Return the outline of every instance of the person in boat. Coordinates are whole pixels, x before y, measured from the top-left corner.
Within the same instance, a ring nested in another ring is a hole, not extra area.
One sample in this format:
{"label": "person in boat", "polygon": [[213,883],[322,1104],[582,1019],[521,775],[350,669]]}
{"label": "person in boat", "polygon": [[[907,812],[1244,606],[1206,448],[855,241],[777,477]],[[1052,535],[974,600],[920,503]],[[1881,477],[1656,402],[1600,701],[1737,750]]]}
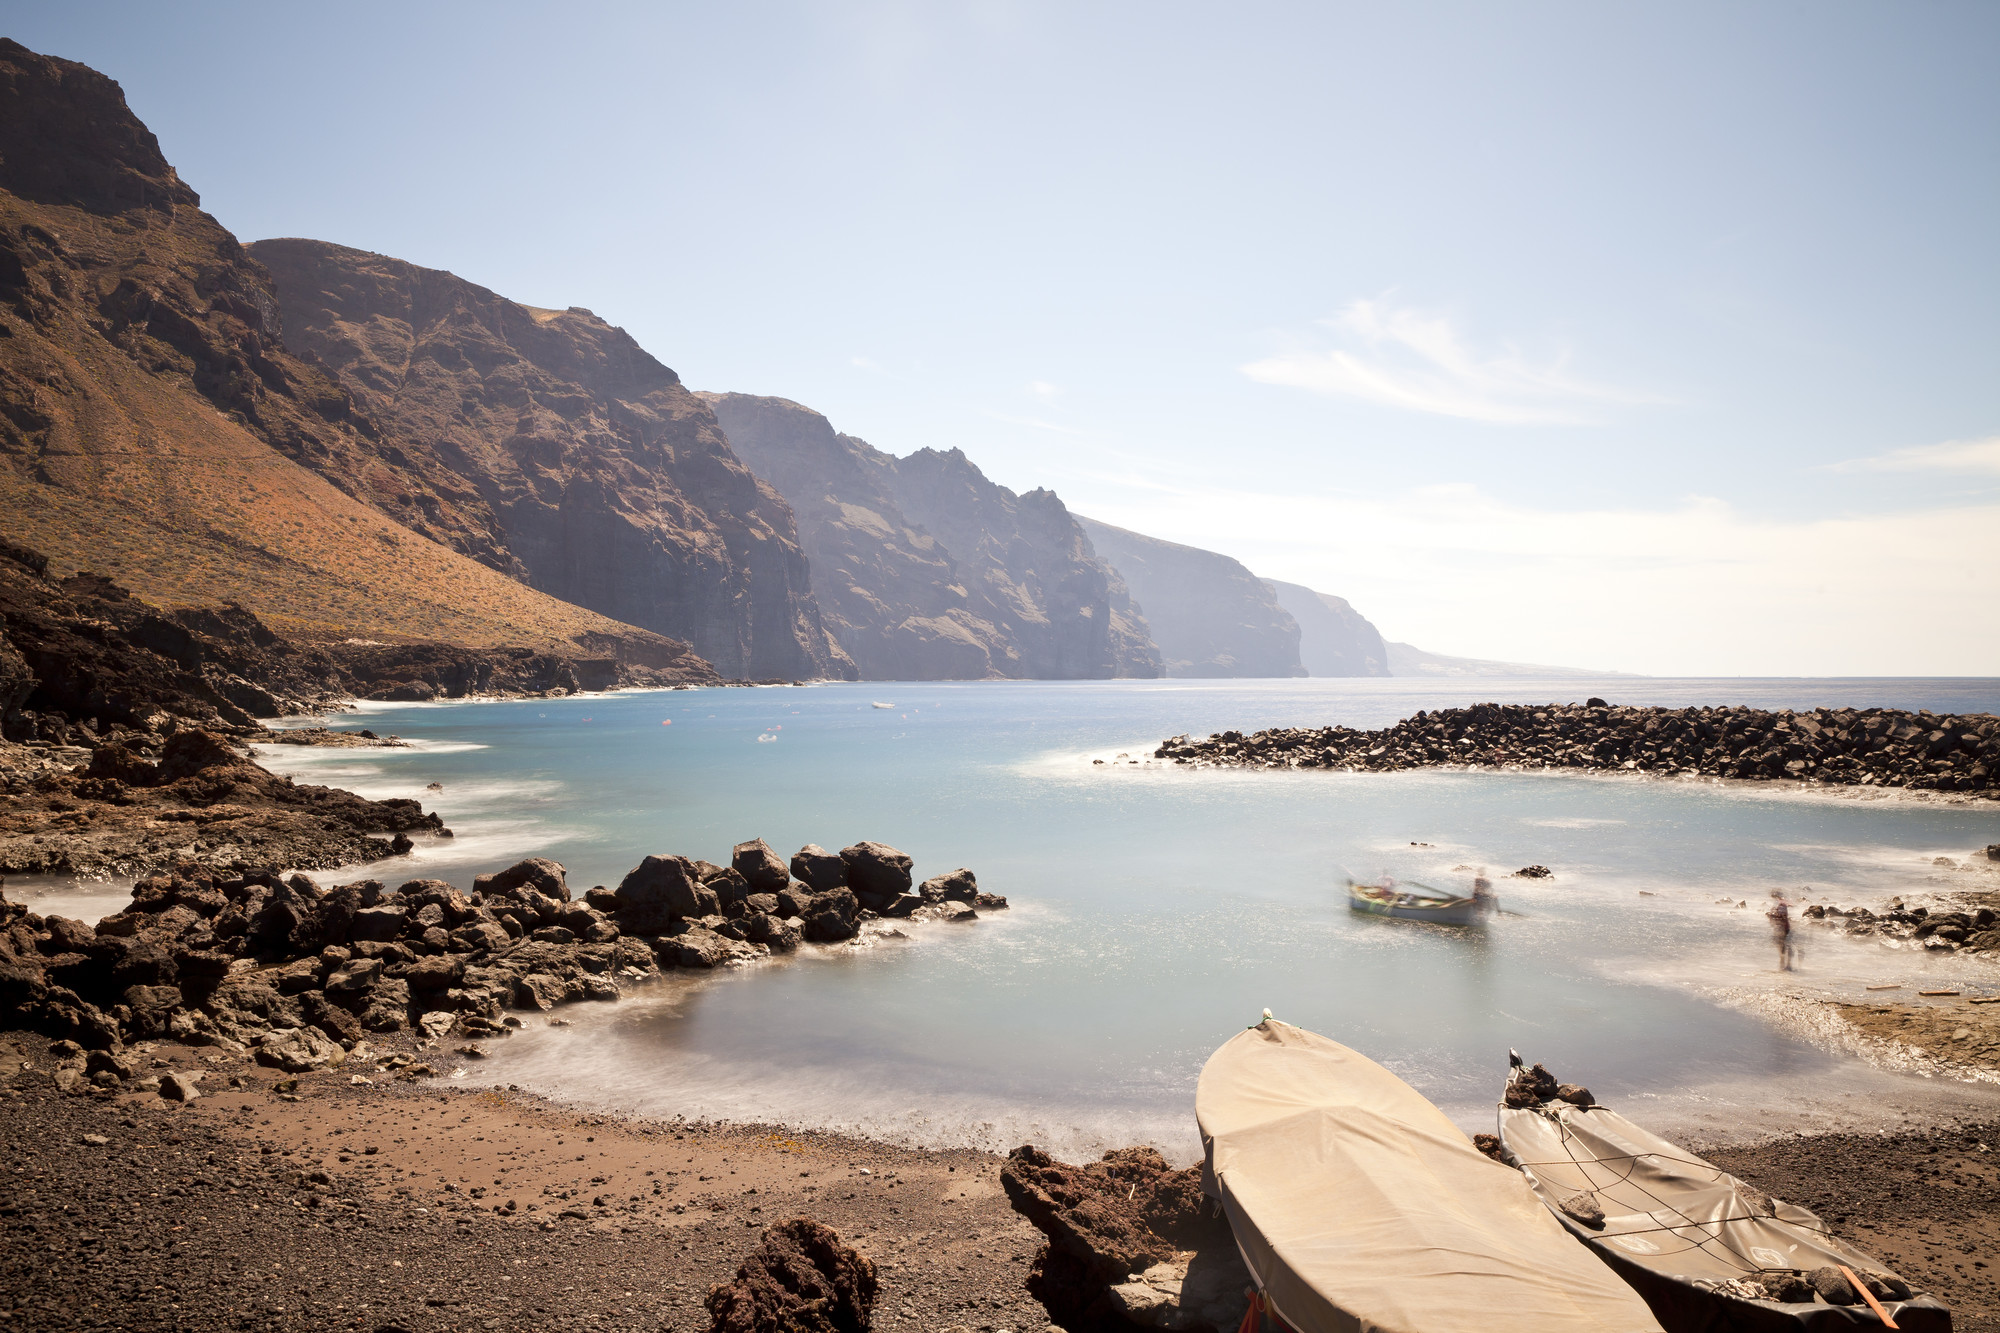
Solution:
{"label": "person in boat", "polygon": [[1792,971],[1793,961],[1792,930],[1789,905],[1781,889],[1774,888],[1769,892],[1773,901],[1767,915],[1778,950],[1779,971]]}
{"label": "person in boat", "polygon": [[1497,897],[1493,891],[1492,885],[1482,868],[1473,881],[1472,894],[1476,909],[1481,912],[1490,912],[1497,909]]}

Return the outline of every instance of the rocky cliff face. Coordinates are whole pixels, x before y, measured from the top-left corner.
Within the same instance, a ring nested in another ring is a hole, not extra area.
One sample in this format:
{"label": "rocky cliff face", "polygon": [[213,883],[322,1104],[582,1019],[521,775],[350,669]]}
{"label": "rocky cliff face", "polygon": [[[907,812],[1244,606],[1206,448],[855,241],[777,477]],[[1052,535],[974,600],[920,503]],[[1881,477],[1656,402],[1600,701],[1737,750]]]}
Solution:
{"label": "rocky cliff face", "polygon": [[1269,587],[1234,558],[1133,533],[1080,515],[1078,521],[1097,553],[1122,575],[1147,622],[1166,662],[1166,675],[1186,677],[1288,677],[1308,674],[1300,659],[1300,628]]}
{"label": "rocky cliff face", "polygon": [[1377,629],[1343,598],[1320,593],[1302,585],[1263,579],[1283,608],[1300,626],[1300,661],[1311,677],[1389,676],[1388,652]]}
{"label": "rocky cliff face", "polygon": [[[328,459],[321,466],[338,484],[413,522],[428,521],[438,540],[557,597],[688,642],[727,674],[757,678],[851,676],[854,669],[823,628],[789,506],[736,459],[708,407],[622,331],[580,308],[558,311],[523,306],[451,274],[319,241],[286,239],[258,242],[249,248],[274,274],[287,346],[331,369],[364,412],[397,436],[397,446],[362,460]],[[449,509],[425,499],[421,484],[454,497]]]}
{"label": "rocky cliff face", "polygon": [[403,465],[422,451],[369,417],[328,373],[286,351],[269,276],[208,213],[125,104],[119,85],[92,70],[0,39],[0,532],[45,553],[58,576],[93,568],[159,605],[240,603],[288,634],[310,639],[440,640],[460,644],[570,645],[582,634],[616,657],[628,651],[663,664],[687,655],[685,646],[558,601],[426,538],[444,538],[483,558],[481,496],[447,469]]}
{"label": "rocky cliff face", "polygon": [[868,679],[1093,678],[1160,675],[1160,660],[1121,580],[1098,559],[1059,497],[1046,489],[1018,495],[989,481],[960,451],[921,450],[901,460],[835,431],[825,417],[788,400],[739,394],[705,394],[737,454],[791,503],[812,568],[813,590],[836,638]]}

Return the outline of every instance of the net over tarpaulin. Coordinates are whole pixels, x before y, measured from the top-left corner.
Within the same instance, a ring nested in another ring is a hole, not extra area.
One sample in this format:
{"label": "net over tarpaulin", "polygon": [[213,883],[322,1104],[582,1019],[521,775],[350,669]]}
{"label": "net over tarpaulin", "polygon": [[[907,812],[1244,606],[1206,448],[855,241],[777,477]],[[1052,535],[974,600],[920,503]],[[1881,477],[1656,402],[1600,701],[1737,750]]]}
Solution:
{"label": "net over tarpaulin", "polygon": [[[1501,1108],[1498,1119],[1502,1144],[1558,1220],[1644,1294],[1670,1333],[1704,1333],[1708,1330],[1769,1330],[1773,1333],[1821,1333],[1884,1327],[1868,1304],[1831,1305],[1815,1294],[1799,1301],[1760,1300],[1714,1288],[1733,1281],[1846,1266],[1858,1276],[1884,1272],[1881,1262],[1830,1235],[1821,1219],[1801,1206],[1773,1199],[1724,1171],[1602,1106],[1583,1108],[1551,1101],[1539,1109]],[[1880,1302],[1904,1333],[1941,1333],[1951,1327],[1948,1309],[1932,1297]],[[1590,1195],[1603,1224],[1595,1227],[1564,1210],[1582,1194]]]}
{"label": "net over tarpaulin", "polygon": [[1660,1326],[1633,1290],[1558,1225],[1520,1173],[1484,1157],[1444,1114],[1388,1070],[1331,1040],[1269,1019],[1227,1041],[1207,1062],[1198,1085],[1196,1111],[1206,1153],[1206,1183],[1226,1211],[1245,1261],[1278,1316],[1299,1333],[1493,1333],[1560,1330],[1657,1333]]}

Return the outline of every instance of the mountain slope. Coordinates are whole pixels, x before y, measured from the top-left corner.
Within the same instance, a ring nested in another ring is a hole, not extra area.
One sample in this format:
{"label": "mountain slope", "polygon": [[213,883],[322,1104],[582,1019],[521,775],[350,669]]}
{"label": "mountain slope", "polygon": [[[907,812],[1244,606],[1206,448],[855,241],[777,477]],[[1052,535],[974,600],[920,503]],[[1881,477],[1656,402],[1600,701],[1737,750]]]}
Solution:
{"label": "mountain slope", "polygon": [[[281,238],[248,247],[274,275],[287,345],[332,370],[364,411],[401,439],[358,466],[339,456],[316,463],[338,484],[399,515],[432,522],[442,542],[558,597],[652,630],[685,638],[726,673],[764,678],[853,674],[821,624],[790,508],[736,459],[707,405],[623,332],[585,310],[551,311],[521,305],[451,274],[319,241]],[[466,497],[445,513],[423,496],[424,486]]]}
{"label": "mountain slope", "polygon": [[1300,627],[1300,660],[1309,675],[1316,677],[1389,676],[1388,653],[1378,630],[1343,598],[1317,592],[1302,585],[1266,579],[1264,583]]}
{"label": "mountain slope", "polygon": [[1076,517],[1097,553],[1123,576],[1166,662],[1166,675],[1182,677],[1293,677],[1307,674],[1299,655],[1300,627],[1267,586],[1234,558],[1134,533],[1080,515]]}
{"label": "mountain slope", "polygon": [[[393,446],[327,374],[283,350],[269,278],[178,178],[111,79],[0,39],[0,532],[47,554],[58,576],[95,568],[161,605],[239,602],[288,635],[306,639],[444,640],[471,645],[592,646],[653,665],[708,669],[681,644],[542,595],[401,525],[300,464],[361,474],[377,452]],[[413,476],[400,483],[416,508],[449,512],[457,499]]]}
{"label": "mountain slope", "polygon": [[813,588],[831,630],[868,679],[1094,678],[1159,675],[1160,661],[1121,581],[1096,558],[1073,518],[1053,492],[1038,490],[1020,496],[991,482],[959,451],[924,450],[899,459],[834,430],[824,416],[789,400],[740,394],[706,394],[736,453],[791,503],[812,568]]}

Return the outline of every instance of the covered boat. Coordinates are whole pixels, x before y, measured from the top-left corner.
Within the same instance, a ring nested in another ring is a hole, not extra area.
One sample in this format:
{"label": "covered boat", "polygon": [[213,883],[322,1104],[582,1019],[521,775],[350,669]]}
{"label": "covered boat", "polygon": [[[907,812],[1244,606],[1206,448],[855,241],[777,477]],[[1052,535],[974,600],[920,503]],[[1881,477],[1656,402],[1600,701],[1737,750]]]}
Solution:
{"label": "covered boat", "polygon": [[1521,1170],[1552,1216],[1585,1243],[1644,1297],[1668,1333],[1814,1333],[1892,1327],[1911,1333],[1949,1333],[1949,1309],[1931,1297],[1917,1294],[1871,1256],[1834,1237],[1815,1213],[1776,1199],[1598,1104],[1583,1089],[1561,1088],[1538,1066],[1514,1072],[1498,1118],[1502,1153]]}
{"label": "covered boat", "polygon": [[1458,895],[1415,882],[1398,883],[1386,880],[1379,884],[1363,884],[1348,878],[1350,910],[1361,913],[1454,926],[1467,926],[1479,923],[1484,905],[1477,898]]}
{"label": "covered boat", "polygon": [[1484,1156],[1442,1112],[1388,1070],[1335,1041],[1268,1018],[1224,1044],[1203,1067],[1195,1110],[1205,1150],[1204,1188],[1221,1203],[1265,1306],[1296,1333],[1494,1333],[1562,1330],[1653,1333],[1660,1327],[1637,1294],[1558,1226],[1520,1174]]}

